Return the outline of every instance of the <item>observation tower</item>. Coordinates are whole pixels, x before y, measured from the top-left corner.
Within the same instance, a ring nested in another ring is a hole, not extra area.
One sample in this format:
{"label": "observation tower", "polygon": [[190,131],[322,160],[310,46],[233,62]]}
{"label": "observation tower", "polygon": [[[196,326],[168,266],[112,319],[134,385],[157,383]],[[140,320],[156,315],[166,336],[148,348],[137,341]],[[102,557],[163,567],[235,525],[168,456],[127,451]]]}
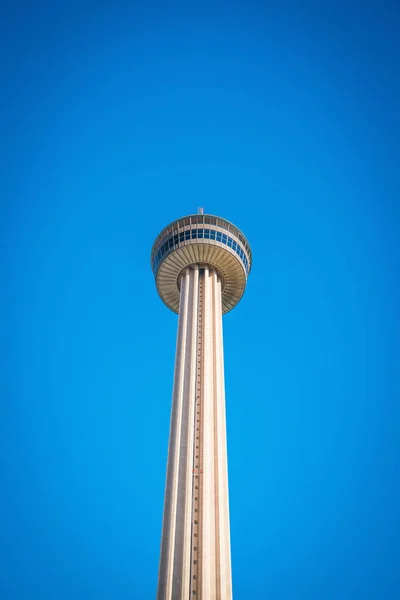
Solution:
{"label": "observation tower", "polygon": [[252,261],[250,247],[246,238],[238,228],[225,219],[206,214],[200,208],[199,213],[176,220],[161,231],[154,243],[151,254],[151,262],[158,292],[164,303],[173,311],[179,314],[163,521],[157,600],[230,600],[232,596],[225,405],[222,321],[222,315],[234,308],[244,293]]}

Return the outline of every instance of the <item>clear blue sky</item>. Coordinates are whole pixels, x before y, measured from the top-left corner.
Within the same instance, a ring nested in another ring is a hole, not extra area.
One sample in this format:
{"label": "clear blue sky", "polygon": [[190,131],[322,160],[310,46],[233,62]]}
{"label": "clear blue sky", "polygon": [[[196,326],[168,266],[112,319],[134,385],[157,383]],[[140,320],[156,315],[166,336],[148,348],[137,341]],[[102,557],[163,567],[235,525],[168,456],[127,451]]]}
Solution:
{"label": "clear blue sky", "polygon": [[400,21],[395,2],[374,1],[185,3],[117,2],[9,2],[0,19],[1,71],[1,143],[0,541],[0,598],[6,600],[145,600],[155,598],[159,554],[177,319],[158,299],[150,267],[151,244],[163,226],[198,207],[231,220],[246,233],[255,259],[246,292],[239,306],[224,319],[234,600],[397,600],[400,596],[400,332],[399,245]]}

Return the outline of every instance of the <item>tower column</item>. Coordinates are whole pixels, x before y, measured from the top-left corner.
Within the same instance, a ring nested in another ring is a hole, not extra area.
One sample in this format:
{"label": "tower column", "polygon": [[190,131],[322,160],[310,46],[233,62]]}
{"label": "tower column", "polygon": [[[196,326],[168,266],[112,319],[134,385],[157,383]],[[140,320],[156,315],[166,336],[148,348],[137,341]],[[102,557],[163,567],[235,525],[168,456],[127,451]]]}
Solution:
{"label": "tower column", "polygon": [[191,542],[191,524],[193,441],[194,402],[196,379],[196,354],[198,307],[198,267],[186,269],[181,278],[181,309],[179,315],[173,393],[164,508],[158,590],[157,596],[158,600],[175,599],[185,599],[189,598]]}
{"label": "tower column", "polygon": [[231,579],[227,466],[224,381],[222,342],[221,282],[215,270],[206,266],[201,268],[196,265],[185,270],[181,278],[181,291],[170,437],[158,590],[157,600],[186,600],[194,598],[205,600],[231,600]]}

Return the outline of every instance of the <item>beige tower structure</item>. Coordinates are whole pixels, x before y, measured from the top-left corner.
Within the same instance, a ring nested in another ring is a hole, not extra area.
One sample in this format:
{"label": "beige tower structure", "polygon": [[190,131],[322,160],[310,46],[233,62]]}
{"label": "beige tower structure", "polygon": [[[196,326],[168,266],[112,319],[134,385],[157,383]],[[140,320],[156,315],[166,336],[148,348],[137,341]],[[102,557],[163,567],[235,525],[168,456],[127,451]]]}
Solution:
{"label": "beige tower structure", "polygon": [[173,222],[158,235],[152,248],[151,261],[159,295],[166,305],[179,315],[163,522],[157,600],[230,600],[232,595],[225,404],[222,322],[222,315],[232,309],[242,297],[251,267],[251,250],[245,237],[239,229],[226,220],[210,215],[204,215],[201,208],[199,214],[191,215]]}

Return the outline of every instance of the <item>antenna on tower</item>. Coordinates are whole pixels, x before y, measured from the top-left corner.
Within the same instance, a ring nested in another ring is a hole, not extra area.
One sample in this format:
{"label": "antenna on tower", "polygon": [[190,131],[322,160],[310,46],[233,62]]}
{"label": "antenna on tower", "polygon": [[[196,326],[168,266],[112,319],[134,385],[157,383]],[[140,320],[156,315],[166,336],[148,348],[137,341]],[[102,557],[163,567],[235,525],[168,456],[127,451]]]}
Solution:
{"label": "antenna on tower", "polygon": [[203,213],[204,215],[204,208],[202,207],[198,207],[198,214],[202,215]]}

